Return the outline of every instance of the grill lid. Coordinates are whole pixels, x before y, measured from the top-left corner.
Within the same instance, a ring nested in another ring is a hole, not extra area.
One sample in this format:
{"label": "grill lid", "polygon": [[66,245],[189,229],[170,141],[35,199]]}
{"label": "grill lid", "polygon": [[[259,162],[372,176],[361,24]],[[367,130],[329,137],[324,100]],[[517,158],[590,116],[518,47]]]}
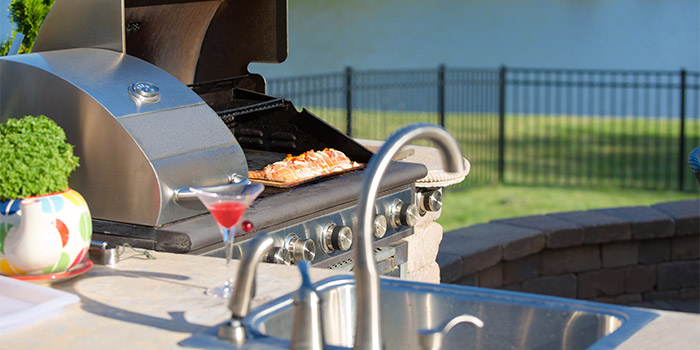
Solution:
{"label": "grill lid", "polygon": [[285,60],[288,52],[287,29],[287,0],[268,0],[258,1],[234,0],[57,0],[47,16],[35,41],[33,51],[38,52],[74,48],[101,48],[129,54],[154,64],[187,84],[241,77],[241,87],[261,92],[265,91],[264,77],[250,73],[247,67],[252,62],[279,63]]}

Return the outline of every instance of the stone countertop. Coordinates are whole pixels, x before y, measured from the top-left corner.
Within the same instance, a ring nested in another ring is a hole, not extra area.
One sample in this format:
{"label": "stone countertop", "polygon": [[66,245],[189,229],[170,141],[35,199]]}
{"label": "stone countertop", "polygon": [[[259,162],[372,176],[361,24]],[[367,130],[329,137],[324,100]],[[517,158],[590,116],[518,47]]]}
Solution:
{"label": "stone countertop", "polygon": [[[39,321],[23,328],[0,335],[0,349],[80,349],[89,348],[110,349],[139,348],[160,349],[177,349],[179,342],[226,320],[229,316],[225,300],[209,297],[203,294],[206,288],[220,284],[225,274],[224,259],[164,253],[154,253],[156,260],[148,260],[142,255],[134,253],[126,255],[115,267],[95,266],[88,272],[71,280],[52,285],[55,288],[77,294],[82,302],[66,307],[60,314]],[[700,315],[653,310],[661,316],[626,341],[618,349],[658,349],[670,346],[676,349],[695,349],[700,342]],[[262,263],[259,268],[257,294],[253,302],[255,306],[294,291],[301,281],[296,268]],[[340,274],[332,270],[312,269],[312,277],[314,281]],[[238,260],[231,263],[237,268]]]}
{"label": "stone countertop", "polygon": [[[179,342],[222,322],[231,316],[226,306],[228,300],[203,295],[206,288],[222,284],[225,277],[225,259],[157,252],[152,254],[158,259],[149,261],[143,255],[126,251],[125,257],[114,267],[96,265],[88,272],[65,282],[54,284],[53,288],[76,294],[81,298],[81,302],[65,307],[60,314],[44,319],[20,329],[0,334],[0,349],[176,349]],[[300,277],[297,269],[275,264],[260,264],[257,277],[257,294],[253,302],[254,307],[295,290],[300,283]],[[313,281],[341,273],[323,269],[312,269]],[[232,260],[233,267],[237,268],[239,260]]]}
{"label": "stone countertop", "polygon": [[698,349],[700,342],[700,315],[696,314],[645,309],[659,314],[660,316],[647,325],[619,346],[617,350],[653,350],[657,349],[694,350]]}

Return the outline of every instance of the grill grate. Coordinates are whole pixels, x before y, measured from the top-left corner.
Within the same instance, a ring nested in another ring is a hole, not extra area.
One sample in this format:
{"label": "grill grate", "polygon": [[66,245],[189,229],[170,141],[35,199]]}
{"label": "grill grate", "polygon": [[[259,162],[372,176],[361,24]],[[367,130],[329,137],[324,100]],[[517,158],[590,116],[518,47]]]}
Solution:
{"label": "grill grate", "polygon": [[243,101],[235,101],[230,103],[230,105],[241,104],[233,108],[227,108],[229,105],[217,106],[218,107],[224,107],[216,112],[229,128],[234,125],[236,115],[237,116],[248,114],[280,108],[285,107],[288,102],[281,99],[277,99],[269,101],[245,105]]}

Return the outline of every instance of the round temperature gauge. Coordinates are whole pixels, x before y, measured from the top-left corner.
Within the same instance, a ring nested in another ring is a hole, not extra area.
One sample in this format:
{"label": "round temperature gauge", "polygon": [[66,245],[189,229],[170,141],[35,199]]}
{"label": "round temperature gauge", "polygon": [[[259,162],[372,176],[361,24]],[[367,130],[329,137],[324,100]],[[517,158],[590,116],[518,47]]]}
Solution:
{"label": "round temperature gauge", "polygon": [[160,95],[159,88],[155,85],[151,83],[147,82],[137,82],[130,85],[128,89],[129,93],[135,100],[139,102],[154,103],[160,101]]}

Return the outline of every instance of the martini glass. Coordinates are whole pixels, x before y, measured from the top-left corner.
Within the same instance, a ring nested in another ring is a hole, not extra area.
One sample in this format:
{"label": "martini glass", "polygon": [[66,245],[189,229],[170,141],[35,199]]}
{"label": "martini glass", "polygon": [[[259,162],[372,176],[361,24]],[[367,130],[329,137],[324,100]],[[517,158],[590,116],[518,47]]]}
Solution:
{"label": "martini glass", "polygon": [[249,205],[263,190],[264,185],[257,183],[241,183],[203,188],[189,188],[209,211],[219,227],[224,243],[226,255],[226,261],[227,277],[224,285],[207,289],[204,294],[216,297],[226,298],[231,296],[233,285],[233,273],[230,262],[232,255],[235,229]]}

